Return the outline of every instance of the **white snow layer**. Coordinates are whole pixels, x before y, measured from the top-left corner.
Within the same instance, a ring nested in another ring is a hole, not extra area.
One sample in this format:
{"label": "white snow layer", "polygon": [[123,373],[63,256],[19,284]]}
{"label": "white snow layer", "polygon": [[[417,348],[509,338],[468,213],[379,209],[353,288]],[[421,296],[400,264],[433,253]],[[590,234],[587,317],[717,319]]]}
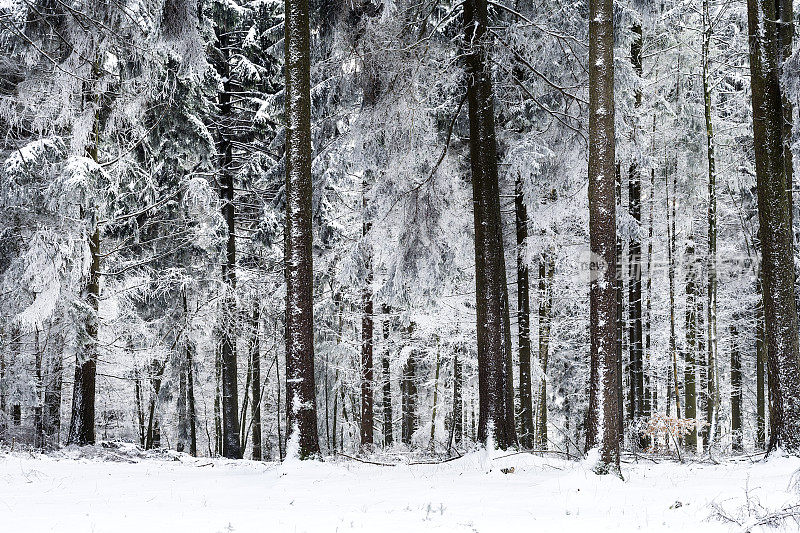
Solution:
{"label": "white snow layer", "polygon": [[[276,463],[199,459],[171,452],[152,455],[67,449],[55,457],[16,453],[0,454],[0,530],[7,532],[171,532],[283,532],[371,531],[408,533],[417,531],[490,532],[536,531],[540,532],[657,531],[742,531],[743,527],[716,519],[717,508],[747,524],[767,512],[798,503],[798,494],[792,484],[792,474],[800,468],[800,458],[775,457],[765,462],[726,461],[719,465],[640,462],[624,465],[625,482],[613,476],[596,476],[585,463],[521,454],[505,456],[499,451],[489,464],[479,452],[451,462],[434,465],[377,466],[349,461],[293,462],[289,468]],[[785,523],[785,531],[796,531],[796,523]]]}

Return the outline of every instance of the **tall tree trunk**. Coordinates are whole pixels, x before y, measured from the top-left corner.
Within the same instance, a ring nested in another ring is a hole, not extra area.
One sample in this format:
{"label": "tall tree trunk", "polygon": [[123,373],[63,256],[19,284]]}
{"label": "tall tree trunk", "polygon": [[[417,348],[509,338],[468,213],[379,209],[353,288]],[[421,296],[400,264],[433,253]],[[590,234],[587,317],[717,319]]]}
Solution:
{"label": "tall tree trunk", "polygon": [[95,219],[93,223],[94,228],[89,238],[89,246],[91,257],[91,264],[88,282],[83,292],[83,299],[87,302],[88,311],[86,315],[84,328],[85,340],[82,348],[84,353],[76,353],[76,363],[73,389],[72,412],[67,443],[80,445],[95,444],[95,408],[97,349],[99,292],[100,288],[100,230]]}
{"label": "tall tree trunk", "polygon": [[548,367],[551,329],[551,321],[553,294],[554,263],[551,253],[543,252],[539,259],[539,307],[538,311],[539,333],[539,362],[542,374],[539,384],[538,393],[535,449],[548,449],[548,434],[547,430],[548,418],[547,393],[547,382],[546,375]]}
{"label": "tall tree trunk", "polygon": [[[645,309],[646,317],[644,328],[645,339],[643,360],[648,364],[644,374],[644,416],[648,417],[657,410],[657,382],[653,376],[654,368],[651,351],[652,291],[652,279],[654,228],[654,215],[655,193],[655,166],[650,171],[650,184],[648,208],[648,238],[647,261],[647,275],[646,290],[647,296]],[[655,137],[656,127],[656,118],[654,114],[653,121],[653,137]],[[653,383],[651,387],[651,378]]]}
{"label": "tall tree trunk", "polygon": [[150,383],[151,389],[148,410],[148,419],[145,443],[145,449],[148,450],[160,446],[160,431],[156,414],[156,409],[160,392],[165,364],[155,359],[151,362],[150,369]]}
{"label": "tall tree trunk", "polygon": [[[672,201],[670,205],[670,187],[667,169],[665,165],[665,180],[667,211],[668,245],[669,298],[670,331],[669,342],[670,355],[672,364],[672,373],[669,381],[674,389],[676,404],[676,415],[679,419],[681,415],[680,397],[677,364],[676,314],[675,305],[675,268],[676,214],[675,187],[673,190]],[[673,391],[668,388],[667,407],[667,414],[669,417],[670,404],[669,400]],[[676,169],[673,169],[673,188],[676,184]]]}
{"label": "tall tree trunk", "polygon": [[390,348],[389,344],[390,330],[389,314],[390,310],[388,306],[383,305],[383,342],[382,373],[383,411],[383,424],[384,446],[391,446],[393,442],[393,418],[391,393],[390,358]]}
{"label": "tall tree trunk", "polygon": [[312,161],[311,132],[310,57],[309,3],[305,0],[285,0],[285,58],[286,84],[285,88],[286,122],[286,237],[285,265],[287,288],[286,384],[287,432],[299,431],[299,455],[301,459],[316,457],[320,452],[318,436],[314,374],[313,298],[312,195],[311,165]]}
{"label": "tall tree trunk", "polygon": [[515,211],[517,251],[516,255],[517,271],[517,303],[519,362],[520,431],[520,444],[525,448],[531,448],[533,444],[534,429],[531,372],[530,306],[529,295],[529,277],[528,268],[525,258],[525,246],[528,233],[528,218],[524,195],[522,177],[521,173],[517,173],[515,184]]}
{"label": "tall tree trunk", "polygon": [[219,112],[218,131],[219,175],[220,197],[222,201],[222,215],[225,221],[227,233],[225,259],[222,265],[222,287],[220,331],[221,375],[222,456],[239,460],[242,456],[240,436],[240,416],[238,400],[238,368],[236,348],[236,328],[237,306],[235,293],[237,284],[236,265],[237,261],[236,246],[235,181],[234,176],[234,96],[239,89],[233,84],[230,69],[230,56],[233,45],[231,41],[232,29],[221,23],[218,28],[217,35],[222,56],[221,67],[223,76],[222,81],[222,88],[218,96]]}
{"label": "tall tree trunk", "polygon": [[734,315],[734,322],[730,327],[731,355],[731,367],[730,371],[731,387],[731,420],[732,448],[734,452],[741,452],[743,448],[742,445],[742,419],[741,415],[742,401],[742,384],[741,361],[738,343],[738,328],[736,323],[737,317]]}
{"label": "tall tree trunk", "polygon": [[[685,255],[687,267],[685,289],[686,304],[685,309],[685,328],[686,342],[684,376],[684,396],[685,418],[699,420],[697,416],[696,381],[697,342],[696,291],[695,249],[694,236],[690,235],[687,242]],[[697,448],[698,425],[696,424],[685,437],[685,443],[689,449]]]}
{"label": "tall tree trunk", "polygon": [[464,26],[466,44],[467,95],[469,106],[470,140],[470,159],[472,176],[476,271],[476,300],[479,390],[479,417],[478,438],[482,443],[491,438],[498,447],[504,449],[517,443],[510,372],[511,346],[504,251],[500,208],[494,111],[487,28],[488,24],[488,0],[466,0],[464,4]]}
{"label": "tall tree trunk", "polygon": [[[88,279],[82,293],[82,298],[86,304],[86,309],[83,336],[82,353],[76,352],[76,364],[73,385],[72,411],[67,443],[80,445],[95,444],[95,408],[96,386],[96,369],[98,354],[98,336],[99,320],[98,316],[100,293],[100,227],[96,212],[87,213],[81,208],[82,218],[89,217],[88,244],[91,259]],[[95,162],[99,164],[100,118],[100,94],[87,86],[87,94],[94,91],[96,109],[90,142],[86,155]],[[100,74],[96,61],[92,69],[92,78],[96,79]]]}
{"label": "tall tree trunk", "polygon": [[[628,299],[629,321],[629,353],[631,370],[630,374],[631,404],[632,417],[635,422],[644,416],[644,385],[642,303],[642,246],[639,230],[642,221],[641,196],[641,172],[637,161],[633,161],[629,168],[628,200],[629,214],[637,224],[636,230],[632,233],[629,243],[629,288]],[[634,38],[631,44],[631,60],[634,70],[640,79],[642,75],[642,26],[637,23],[632,26]],[[642,102],[642,90],[637,87],[635,94],[635,108],[637,114]],[[640,438],[639,445],[643,449],[646,445],[645,438]],[[633,140],[636,144],[636,130],[634,129]]]}
{"label": "tall tree trunk", "polygon": [[[412,440],[413,434],[416,428],[416,354],[412,347],[403,369],[401,384],[401,406],[402,412],[401,439],[404,444],[410,445]],[[412,342],[413,327],[413,323],[408,326],[406,339],[409,344]]]}
{"label": "tall tree trunk", "polygon": [[43,382],[42,362],[43,356],[40,341],[40,331],[36,325],[34,333],[35,367],[35,389],[36,395],[34,409],[34,447],[38,449],[42,449],[45,443],[43,427],[43,389],[44,391]]}
{"label": "tall tree trunk", "polygon": [[433,396],[431,420],[431,428],[429,446],[429,451],[433,454],[435,451],[435,441],[436,421],[438,402],[438,390],[440,370],[441,363],[440,356],[440,346],[438,338],[437,341],[437,350],[436,361]]}
{"label": "tall tree trunk", "polygon": [[177,434],[176,449],[179,453],[187,450],[189,440],[187,408],[187,378],[188,374],[186,366],[187,359],[185,346],[182,355],[176,355],[178,371],[178,394],[176,403],[177,425]]}
{"label": "tall tree trunk", "polygon": [[757,416],[756,423],[756,446],[760,449],[764,449],[766,444],[765,435],[766,410],[765,391],[766,366],[767,362],[765,329],[763,307],[761,296],[761,283],[759,279],[757,282],[759,300],[757,304],[755,316],[756,324],[756,412]]}
{"label": "tall tree trunk", "polygon": [[589,213],[590,247],[595,268],[590,283],[590,321],[591,355],[589,412],[587,428],[587,450],[600,444],[600,460],[596,468],[597,473],[619,472],[619,405],[620,399],[615,323],[617,302],[615,297],[616,261],[615,168],[613,30],[613,0],[589,0]]}
{"label": "tall tree trunk", "polygon": [[362,336],[361,355],[361,420],[360,437],[362,446],[372,445],[374,441],[374,417],[373,410],[374,396],[373,343],[373,319],[374,307],[372,291],[372,283],[373,279],[371,251],[367,239],[371,226],[367,212],[367,184],[366,177],[362,183],[362,236],[363,256],[366,272],[362,294],[362,325],[361,332]]}
{"label": "tall tree trunk", "polygon": [[261,320],[259,300],[255,300],[253,307],[251,325],[253,331],[253,335],[251,347],[251,386],[252,408],[251,416],[252,420],[251,434],[252,436],[252,460],[259,461],[263,459],[262,445],[262,427],[261,410],[262,396],[261,373],[261,349],[259,331]]}
{"label": "tall tree trunk", "polygon": [[189,431],[189,452],[193,457],[197,457],[197,427],[196,408],[194,390],[194,345],[187,342],[186,348],[187,398],[187,412]]}
{"label": "tall tree trunk", "polygon": [[[618,415],[617,420],[619,428],[618,435],[620,439],[620,444],[623,444],[624,432],[624,399],[625,395],[623,363],[624,343],[624,290],[623,243],[621,235],[617,232],[615,253],[616,261],[616,276],[614,282],[616,302],[616,316],[615,320],[616,332],[616,342],[617,386],[620,396],[618,406]],[[622,210],[622,181],[621,166],[618,162],[616,166],[615,179],[616,189],[615,193],[616,203],[615,211],[619,214]]]}
{"label": "tall tree trunk", "polygon": [[59,443],[59,438],[61,426],[61,405],[63,382],[63,371],[62,352],[63,342],[58,334],[54,343],[52,355],[49,359],[49,363],[47,367],[44,396],[43,429],[47,447],[56,447]]}
{"label": "tall tree trunk", "polygon": [[452,430],[456,447],[461,444],[463,435],[463,399],[462,395],[463,379],[463,372],[462,363],[459,357],[459,350],[455,351],[453,365],[453,406],[452,421],[453,425]]}
{"label": "tall tree trunk", "polygon": [[707,340],[709,381],[713,386],[710,406],[713,412],[710,418],[711,424],[709,431],[709,446],[713,444],[719,415],[720,397],[717,363],[717,257],[716,170],[715,164],[714,135],[712,117],[711,85],[710,76],[710,49],[712,34],[711,18],[709,12],[709,0],[703,0],[702,11],[702,40],[701,55],[703,82],[704,110],[706,132],[707,152],[708,190],[708,246],[707,321]]}
{"label": "tall tree trunk", "polygon": [[770,392],[770,435],[768,452],[780,445],[793,452],[800,449],[800,368],[798,350],[797,315],[795,295],[793,253],[786,166],[784,155],[782,98],[779,77],[779,34],[775,0],[748,0],[748,23],[750,38],[750,60],[754,137],[760,234],[762,255],[763,297]]}
{"label": "tall tree trunk", "polygon": [[[793,186],[793,155],[791,150],[793,122],[793,105],[789,98],[783,93],[782,98],[783,124],[782,130],[783,140],[783,150],[784,170],[788,197],[789,225],[793,246],[795,233],[794,229]],[[778,27],[779,51],[779,62],[780,74],[783,75],[784,65],[792,54],[794,29],[793,6],[793,0],[775,0],[780,23]]]}

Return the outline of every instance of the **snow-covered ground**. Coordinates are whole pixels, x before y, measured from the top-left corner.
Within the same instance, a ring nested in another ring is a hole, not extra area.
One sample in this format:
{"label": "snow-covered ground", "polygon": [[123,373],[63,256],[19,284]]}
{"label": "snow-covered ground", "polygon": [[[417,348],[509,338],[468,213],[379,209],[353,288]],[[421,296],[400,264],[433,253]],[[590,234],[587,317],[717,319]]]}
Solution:
{"label": "snow-covered ground", "polygon": [[[625,482],[615,477],[594,475],[585,463],[521,454],[489,459],[485,453],[475,453],[451,462],[433,465],[376,466],[347,460],[282,464],[200,459],[180,454],[144,455],[134,450],[69,449],[50,457],[17,452],[0,455],[0,531],[11,533],[52,532],[166,533],[375,531],[412,533],[417,531],[492,532],[534,531],[538,532],[657,531],[741,531],[745,528],[715,518],[718,509],[745,524],[800,501],[792,476],[800,467],[800,458],[774,457],[767,461],[731,460],[718,465],[643,461],[624,465]],[[782,529],[797,532],[798,524],[788,521]]]}

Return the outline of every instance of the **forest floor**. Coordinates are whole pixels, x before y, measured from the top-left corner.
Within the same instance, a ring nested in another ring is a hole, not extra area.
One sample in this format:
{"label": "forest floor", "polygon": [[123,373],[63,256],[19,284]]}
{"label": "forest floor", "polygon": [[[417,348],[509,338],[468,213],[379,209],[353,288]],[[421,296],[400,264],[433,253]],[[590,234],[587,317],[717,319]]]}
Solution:
{"label": "forest floor", "polygon": [[764,462],[744,457],[712,463],[662,461],[628,458],[623,466],[624,481],[613,476],[595,476],[588,463],[532,455],[477,452],[442,464],[381,466],[345,459],[311,462],[276,463],[195,458],[173,452],[144,453],[132,447],[67,449],[46,456],[14,451],[0,454],[0,531],[12,533],[52,532],[65,533],[141,533],[316,532],[351,531],[412,533],[418,531],[489,532],[535,531],[539,532],[658,531],[746,531],[761,520],[779,523],[778,531],[799,531],[800,524],[780,517],[798,516],[800,493],[794,483],[800,459],[775,456]]}

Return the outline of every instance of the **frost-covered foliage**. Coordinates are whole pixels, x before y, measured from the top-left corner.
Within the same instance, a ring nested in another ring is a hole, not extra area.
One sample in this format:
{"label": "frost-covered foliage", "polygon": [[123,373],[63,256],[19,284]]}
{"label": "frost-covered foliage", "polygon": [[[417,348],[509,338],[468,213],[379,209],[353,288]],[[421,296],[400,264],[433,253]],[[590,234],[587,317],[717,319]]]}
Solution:
{"label": "frost-covered foliage", "polygon": [[[100,268],[97,423],[101,437],[188,450],[189,401],[194,402],[198,454],[220,453],[220,328],[230,327],[236,348],[243,442],[252,451],[252,403],[260,402],[264,458],[287,454],[284,342],[284,3],[279,0],[149,0],[72,3],[12,0],[0,4],[0,49],[0,262],[2,353],[8,365],[0,381],[4,424],[21,405],[19,437],[31,439],[36,409],[70,377],[86,345],[86,319],[95,313],[85,295],[93,257],[89,237],[98,229]],[[388,384],[395,447],[403,452],[444,453],[473,447],[478,399],[472,201],[461,1],[311,0],[315,357],[319,427],[324,453],[359,451],[362,330],[365,297],[373,301],[376,443],[385,442],[383,386]],[[588,6],[584,0],[496,1],[489,6],[491,54],[513,351],[514,384],[518,389],[517,256],[529,271],[534,402],[540,380],[546,381],[547,446],[572,455],[583,454],[588,372],[587,212]],[[672,418],[675,407],[669,316],[676,317],[676,370],[682,384],[687,350],[687,280],[697,277],[699,314],[705,316],[708,180],[701,59],[702,19],[698,1],[615,2],[616,127],[620,178],[618,217],[622,272],[628,273],[631,238],[641,239],[646,338],[645,355],[653,412]],[[745,446],[755,443],[755,320],[758,254],[747,72],[747,34],[743,4],[714,4],[709,76],[717,163],[719,377],[722,395],[721,427],[730,427],[730,351],[736,341],[743,360]],[[223,177],[233,180],[235,285],[222,276],[229,260]],[[642,221],[628,214],[630,167],[635,163],[642,177]],[[517,247],[513,198],[519,182],[528,216],[527,238]],[[458,362],[462,373],[461,436],[454,433],[454,379]],[[670,308],[668,260],[674,201],[674,307]],[[641,75],[630,61],[637,26],[643,35]],[[622,328],[624,390],[628,391],[628,322]],[[796,99],[795,55],[784,71],[789,94]],[[260,359],[261,390],[252,392],[254,350]],[[697,354],[704,358],[705,326],[698,320]],[[546,371],[539,365],[539,340],[550,352]],[[69,386],[55,403],[68,416]],[[538,266],[552,262],[555,271],[548,282]],[[623,279],[622,307],[629,309],[628,281]],[[537,313],[551,294],[550,318]],[[731,445],[730,432],[723,430],[718,448]]]}

